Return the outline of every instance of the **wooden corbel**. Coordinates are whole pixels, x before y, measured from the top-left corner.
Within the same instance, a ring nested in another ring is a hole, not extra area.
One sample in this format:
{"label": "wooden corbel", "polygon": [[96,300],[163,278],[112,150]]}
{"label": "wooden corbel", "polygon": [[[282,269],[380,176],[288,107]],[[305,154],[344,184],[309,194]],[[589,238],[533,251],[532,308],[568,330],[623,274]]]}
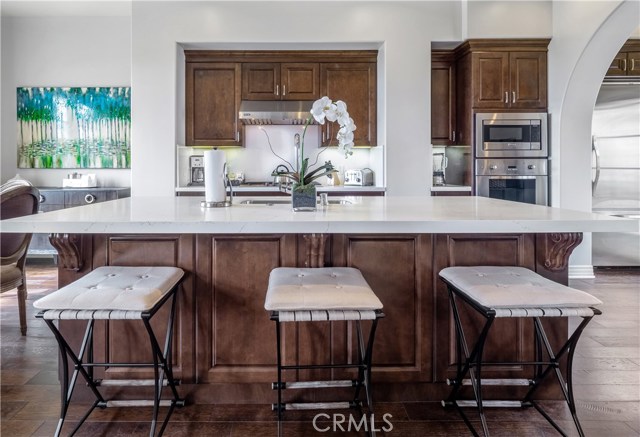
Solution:
{"label": "wooden corbel", "polygon": [[544,252],[545,256],[544,267],[550,271],[560,271],[565,270],[568,266],[569,257],[576,246],[577,247],[582,241],[583,237],[583,233],[551,233],[545,235],[544,241],[546,246]]}
{"label": "wooden corbel", "polygon": [[81,236],[77,234],[57,233],[49,234],[49,240],[53,247],[57,250],[59,263],[65,270],[78,271],[82,268],[82,251]]}
{"label": "wooden corbel", "polygon": [[326,241],[328,236],[327,234],[304,234],[303,237],[307,244],[305,267],[315,268],[320,267],[324,267]]}

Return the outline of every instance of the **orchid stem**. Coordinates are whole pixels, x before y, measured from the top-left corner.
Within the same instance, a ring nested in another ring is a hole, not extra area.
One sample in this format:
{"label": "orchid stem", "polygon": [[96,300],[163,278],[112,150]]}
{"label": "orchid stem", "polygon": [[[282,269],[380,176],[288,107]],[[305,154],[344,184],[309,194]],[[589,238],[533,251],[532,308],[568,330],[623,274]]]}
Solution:
{"label": "orchid stem", "polygon": [[292,171],[294,170],[294,166],[288,161],[276,153],[273,148],[268,134],[264,128],[263,128],[259,130],[262,130],[266,137],[270,149],[273,154],[287,164],[288,164]]}

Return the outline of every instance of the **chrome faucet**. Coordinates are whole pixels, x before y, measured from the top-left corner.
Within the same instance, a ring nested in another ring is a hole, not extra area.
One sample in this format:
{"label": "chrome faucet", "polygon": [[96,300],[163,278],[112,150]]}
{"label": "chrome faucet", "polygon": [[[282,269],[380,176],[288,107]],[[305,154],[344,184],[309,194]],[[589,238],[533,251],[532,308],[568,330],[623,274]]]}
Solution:
{"label": "chrome faucet", "polygon": [[295,161],[295,167],[296,172],[300,172],[300,152],[301,138],[299,133],[294,134],[294,139]]}

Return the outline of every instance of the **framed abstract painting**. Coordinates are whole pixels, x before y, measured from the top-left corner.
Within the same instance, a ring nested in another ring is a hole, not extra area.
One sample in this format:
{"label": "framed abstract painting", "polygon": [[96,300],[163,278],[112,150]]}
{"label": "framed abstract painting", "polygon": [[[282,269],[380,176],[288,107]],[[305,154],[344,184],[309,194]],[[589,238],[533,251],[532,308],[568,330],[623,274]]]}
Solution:
{"label": "framed abstract painting", "polygon": [[17,87],[17,122],[18,168],[91,168],[126,169],[130,168],[131,149],[131,87],[71,87],[67,88],[55,87]]}

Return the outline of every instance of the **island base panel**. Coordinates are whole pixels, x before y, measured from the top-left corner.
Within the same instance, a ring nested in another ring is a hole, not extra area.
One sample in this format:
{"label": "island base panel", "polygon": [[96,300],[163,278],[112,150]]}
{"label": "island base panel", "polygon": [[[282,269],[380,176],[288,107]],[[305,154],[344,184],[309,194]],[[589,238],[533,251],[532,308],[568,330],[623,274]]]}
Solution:
{"label": "island base panel", "polygon": [[[566,260],[579,239],[575,234],[336,234],[326,236],[286,234],[226,235],[112,235],[77,235],[82,248],[82,266],[77,272],[59,267],[59,285],[64,286],[101,265],[164,265],[181,267],[188,274],[178,300],[173,355],[175,376],[181,380],[180,393],[190,403],[272,403],[274,394],[269,385],[275,380],[275,330],[263,306],[270,271],[275,267],[348,266],[358,268],[383,303],[386,316],[379,324],[375,345],[373,376],[377,401],[439,401],[449,393],[446,379],[455,375],[455,340],[453,323],[445,285],[437,276],[442,268],[458,265],[514,265],[529,268],[546,277],[567,284]],[[308,327],[283,324],[283,355],[285,363],[302,364],[323,356],[328,361],[355,360],[355,329],[351,323],[327,322]],[[530,319],[497,320],[486,347],[487,359],[528,360],[533,355],[533,331]],[[136,325],[122,323],[117,329],[103,322],[96,330],[95,355],[122,360],[143,361],[149,353]],[[492,378],[529,378],[532,374],[532,369],[515,366],[509,369],[483,369],[483,375]],[[568,331],[566,319],[544,321],[553,345],[562,344]],[[64,335],[79,343],[82,331],[76,321],[60,321]],[[146,371],[133,369],[107,371],[107,378],[144,378]],[[512,387],[492,387],[487,396],[501,399],[521,392]],[[321,372],[313,376],[309,370],[285,374],[288,381],[329,376]],[[560,399],[560,390],[551,387],[538,393],[541,398]],[[462,309],[466,326],[479,326],[478,316]],[[127,389],[125,396],[140,397],[145,388]],[[346,371],[337,371],[332,377],[350,377]],[[83,399],[83,387],[78,386],[76,396]],[[158,314],[158,327],[164,322]],[[328,397],[337,393],[328,391]]]}

